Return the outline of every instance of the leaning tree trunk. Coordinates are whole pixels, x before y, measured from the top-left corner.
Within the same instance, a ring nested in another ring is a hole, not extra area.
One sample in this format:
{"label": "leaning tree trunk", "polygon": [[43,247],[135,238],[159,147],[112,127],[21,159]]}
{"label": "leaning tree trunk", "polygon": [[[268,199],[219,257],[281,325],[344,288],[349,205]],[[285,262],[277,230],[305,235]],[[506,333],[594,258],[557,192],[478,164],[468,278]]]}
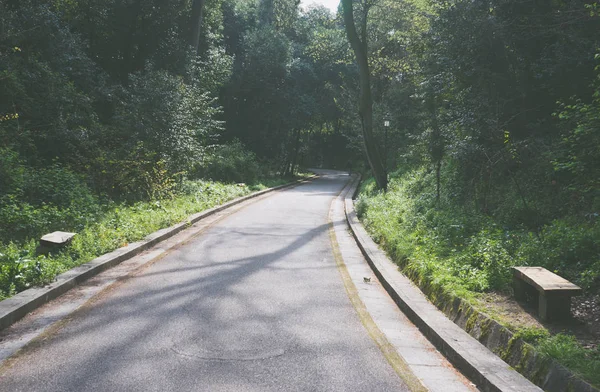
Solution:
{"label": "leaning tree trunk", "polygon": [[203,16],[204,0],[193,0],[192,6],[191,19],[191,32],[190,43],[196,55],[200,54],[200,45],[201,31]]}
{"label": "leaning tree trunk", "polygon": [[300,146],[300,138],[301,134],[300,130],[297,130],[295,136],[295,137],[292,156],[290,174],[294,176],[296,166],[297,164],[297,160],[299,152]]}
{"label": "leaning tree trunk", "polygon": [[359,37],[354,20],[353,5],[353,0],[341,0],[343,8],[345,27],[348,39],[355,55],[359,70],[360,88],[359,114],[361,119],[362,131],[366,154],[373,175],[379,188],[385,190],[387,189],[387,176],[373,133],[373,105],[371,91],[370,73],[368,61],[367,40],[367,24],[368,6],[365,5],[361,29],[361,33],[362,37]]}

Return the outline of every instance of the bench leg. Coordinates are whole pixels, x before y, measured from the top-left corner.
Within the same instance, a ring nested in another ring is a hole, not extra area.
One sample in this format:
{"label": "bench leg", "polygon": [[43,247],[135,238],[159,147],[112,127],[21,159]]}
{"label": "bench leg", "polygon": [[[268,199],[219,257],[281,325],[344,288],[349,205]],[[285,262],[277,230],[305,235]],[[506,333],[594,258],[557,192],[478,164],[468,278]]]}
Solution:
{"label": "bench leg", "polygon": [[515,299],[518,301],[526,301],[527,299],[527,284],[523,281],[520,279],[515,279],[517,278],[513,279],[513,287]]}
{"label": "bench leg", "polygon": [[571,297],[562,295],[549,295],[539,294],[539,315],[542,320],[550,322],[551,321],[567,320],[571,316],[570,312],[571,302]]}

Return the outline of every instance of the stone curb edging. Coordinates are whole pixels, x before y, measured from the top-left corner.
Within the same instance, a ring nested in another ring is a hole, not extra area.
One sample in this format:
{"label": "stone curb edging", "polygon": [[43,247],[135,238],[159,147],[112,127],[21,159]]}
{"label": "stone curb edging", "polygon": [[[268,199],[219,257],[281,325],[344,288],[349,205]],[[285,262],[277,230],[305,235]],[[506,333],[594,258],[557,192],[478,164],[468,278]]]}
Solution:
{"label": "stone curb edging", "polygon": [[162,241],[171,237],[204,218],[233,206],[268,193],[302,184],[314,180],[319,175],[312,176],[289,183],[259,191],[233,200],[215,207],[192,215],[185,221],[157,231],[146,236],[143,240],[135,242],[111,252],[107,253],[57,276],[54,282],[44,287],[36,287],[25,290],[0,302],[0,330],[3,330],[22,318],[27,314],[61,295],[82,282],[120,263],[137,255]]}
{"label": "stone curb edging", "polygon": [[562,392],[566,391],[579,392],[600,392],[595,387],[574,375],[571,371],[553,359],[542,357],[532,345],[517,337],[506,327],[479,311],[462,299],[456,297],[437,305],[451,320],[493,352],[497,353],[503,360],[531,381],[548,392]]}
{"label": "stone curb edging", "polygon": [[389,260],[384,252],[380,250],[359,222],[354,209],[353,198],[358,190],[358,180],[345,200],[346,220],[357,243],[367,261],[388,293],[404,313],[445,356],[483,391],[504,392],[541,392],[542,390],[513,369],[474,338],[449,319],[429,301],[425,296],[408,278],[401,274],[396,265]]}

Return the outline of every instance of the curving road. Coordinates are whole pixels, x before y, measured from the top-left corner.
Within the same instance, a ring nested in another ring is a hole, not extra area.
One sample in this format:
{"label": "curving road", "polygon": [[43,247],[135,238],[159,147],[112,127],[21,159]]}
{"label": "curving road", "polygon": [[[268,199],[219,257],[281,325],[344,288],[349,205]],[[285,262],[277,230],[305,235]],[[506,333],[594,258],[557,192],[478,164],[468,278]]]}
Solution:
{"label": "curving road", "polygon": [[400,391],[408,389],[387,361],[359,319],[347,295],[334,259],[329,234],[328,212],[331,202],[349,180],[348,175],[330,172],[317,180],[262,199],[221,220],[196,238],[130,278],[108,290],[16,357],[0,376],[0,391],[341,391]]}

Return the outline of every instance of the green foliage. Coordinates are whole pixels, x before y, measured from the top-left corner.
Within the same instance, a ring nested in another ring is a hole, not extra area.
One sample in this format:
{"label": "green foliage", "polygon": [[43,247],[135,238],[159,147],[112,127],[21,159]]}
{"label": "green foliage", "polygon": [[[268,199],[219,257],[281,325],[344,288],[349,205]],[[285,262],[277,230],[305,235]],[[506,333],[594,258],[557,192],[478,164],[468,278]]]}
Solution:
{"label": "green foliage", "polygon": [[[340,120],[330,88],[323,92],[322,87],[330,76],[328,68],[318,69],[304,52],[311,32],[301,32],[297,1],[289,0],[246,2],[223,0],[205,1],[198,54],[189,52],[189,25],[191,4],[189,0],[132,2],[98,1],[24,1],[0,2],[0,222],[0,237],[4,247],[25,248],[27,255],[9,249],[0,253],[6,256],[3,290],[6,296],[28,285],[46,282],[48,276],[182,218],[183,214],[223,200],[221,193],[248,192],[248,186],[238,186],[222,192],[219,187],[187,183],[185,178],[197,176],[250,184],[251,190],[264,188],[257,179],[276,172],[295,172],[309,149],[304,144],[316,145],[320,140],[311,137],[320,127],[332,135],[333,123]],[[54,230],[68,230],[80,233],[67,252],[43,260],[35,257],[29,240]],[[336,28],[332,14],[313,16],[331,28]],[[337,139],[327,136],[325,140],[335,146],[340,139],[339,133]],[[311,26],[312,18],[303,18],[304,27]],[[236,140],[237,136],[253,149],[249,150]],[[268,184],[278,184],[283,180],[270,178]],[[32,276],[37,267],[39,278]],[[318,154],[328,155],[325,148]]]}
{"label": "green foliage", "polygon": [[0,227],[0,236],[4,241],[13,240],[22,240],[26,238],[36,237],[47,232],[61,229],[78,230],[93,219],[99,211],[98,201],[80,176],[72,172],[59,164],[53,164],[46,168],[35,170],[23,165],[10,150],[2,150],[0,154],[0,158],[9,163],[2,174],[2,181],[7,185],[0,194],[0,219],[3,223]]}
{"label": "green foliage", "polygon": [[291,54],[290,41],[286,36],[269,25],[265,25],[255,30],[248,31],[244,36],[245,49],[239,54],[241,62],[233,75],[227,92],[232,98],[225,107],[225,112],[228,116],[229,134],[233,137],[238,138],[247,146],[261,156],[277,157],[286,141],[287,133],[290,129],[287,125],[287,113],[291,109],[286,99],[284,88]]}
{"label": "green foliage", "polygon": [[116,199],[133,201],[146,199],[155,200],[173,197],[179,180],[184,173],[173,173],[168,170],[167,160],[157,158],[157,154],[148,152],[144,147],[142,143],[138,143],[123,159],[108,159],[100,158],[96,163],[97,167],[101,168],[100,172],[95,174],[94,183],[102,189],[106,189],[107,194]]}
{"label": "green foliage", "polygon": [[517,252],[519,260],[525,265],[541,265],[577,283],[586,289],[593,290],[600,288],[600,244],[598,240],[600,236],[600,224],[598,220],[585,221],[568,218],[556,220],[545,226],[541,232],[539,240],[532,233],[523,238]]}
{"label": "green foliage", "polygon": [[582,347],[573,336],[561,334],[556,335],[540,340],[536,345],[537,350],[543,355],[556,360],[570,369],[583,378],[595,385],[600,385],[600,350],[596,349],[592,350],[587,350]]}
{"label": "green foliage", "polygon": [[[96,257],[138,240],[157,230],[185,220],[192,214],[223,203],[234,198],[242,196],[254,190],[264,188],[261,182],[257,182],[252,188],[235,184],[229,185],[208,181],[185,181],[181,186],[181,193],[174,198],[144,202],[138,202],[132,205],[111,203],[100,207],[103,211],[76,230],[77,234],[69,246],[63,251],[46,256],[36,256],[36,239],[0,244],[0,298],[5,298],[32,286],[50,283],[56,275]],[[23,221],[15,222],[15,226],[27,222],[29,229],[28,234],[42,232],[47,228],[35,225],[40,221],[30,221],[31,218],[44,214],[29,206],[30,216],[20,216]],[[60,219],[67,215],[66,211],[55,209],[56,216],[49,223],[57,229],[72,229],[60,224]],[[10,232],[1,238],[12,238]],[[282,182],[278,179],[277,185]],[[268,184],[273,184],[269,179]],[[9,216],[19,216],[15,214]]]}
{"label": "green foliage", "polygon": [[207,51],[205,59],[197,58],[188,71],[195,80],[197,86],[206,91],[215,97],[219,92],[221,87],[228,82],[232,74],[233,60],[232,56],[226,53],[224,47],[212,47]]}
{"label": "green foliage", "polygon": [[20,161],[17,153],[7,148],[0,148],[0,197],[10,194],[18,193],[23,188],[25,179],[25,169]]}
{"label": "green foliage", "polygon": [[389,191],[385,193],[375,193],[370,182],[365,184],[357,201],[357,212],[376,241],[382,244],[395,260],[417,278],[463,292],[484,292],[494,290],[510,290],[511,267],[515,265],[542,265],[589,290],[597,290],[599,283],[600,247],[598,240],[600,233],[596,221],[556,220],[544,226],[539,235],[520,227],[505,227],[484,214],[475,214],[451,199],[443,199],[441,204],[436,202],[434,193],[433,174],[422,171],[412,171],[391,179]]}
{"label": "green foliage", "polygon": [[526,328],[522,328],[514,333],[512,340],[521,339],[526,342],[531,344],[535,344],[541,341],[550,337],[549,332],[545,329],[534,327],[530,327]]}
{"label": "green foliage", "polygon": [[12,243],[7,246],[0,246],[0,300],[33,286],[49,283],[60,270],[60,266],[56,263],[47,259],[43,256],[36,256],[32,250],[35,246],[35,241],[31,241],[24,249]]}
{"label": "green foliage", "polygon": [[463,279],[467,282],[467,288],[476,291],[501,290],[506,290],[510,285],[512,278],[511,267],[515,265],[515,259],[509,252],[509,246],[504,239],[505,233],[499,230],[488,231],[484,229],[467,240],[467,245],[465,250],[451,259],[452,270],[459,278]]}
{"label": "green foliage", "polygon": [[200,177],[209,178],[216,181],[233,182],[239,183],[242,182],[253,183],[262,175],[261,168],[254,153],[246,149],[240,141],[234,140],[233,142],[223,145],[215,146],[202,163],[197,168],[196,175]]}
{"label": "green foliage", "polygon": [[278,171],[285,174],[297,170],[298,166],[328,166],[349,167],[355,164],[355,158],[363,153],[358,146],[351,152],[346,148],[350,143],[342,130],[352,129],[336,100],[346,83],[341,79],[348,78],[348,84],[356,85],[354,67],[346,61],[338,61],[341,50],[348,52],[348,47],[342,27],[332,14],[323,7],[316,7],[298,14],[296,1],[291,0],[267,0],[255,2],[237,2],[227,11],[224,24],[228,53],[234,56],[233,73],[230,81],[222,93],[227,140],[238,138],[262,160],[267,160],[279,166]]}
{"label": "green foliage", "polygon": [[[580,99],[573,104],[560,104],[560,111],[556,115],[562,122],[564,131],[559,145],[558,156],[553,158],[553,164],[557,174],[557,180],[564,184],[570,193],[573,203],[577,203],[579,208],[591,208],[595,214],[600,206],[600,168],[598,164],[600,160],[600,136],[597,130],[600,126],[600,66],[596,66],[597,77],[594,85],[595,89],[591,103],[584,102]],[[597,54],[596,58],[600,58]]]}
{"label": "green foliage", "polygon": [[[444,198],[437,203],[434,193],[434,174],[425,170],[415,170],[396,173],[397,177],[392,177],[387,193],[377,192],[371,179],[363,183],[356,205],[357,212],[370,234],[402,268],[404,272],[416,282],[433,298],[448,295],[470,300],[476,298],[479,292],[509,291],[512,276],[510,268],[515,265],[528,265],[543,266],[576,283],[590,292],[596,292],[600,285],[600,226],[596,219],[581,220],[570,218],[557,219],[543,226],[538,235],[521,226],[513,227],[502,226],[498,221],[486,214],[476,213],[460,203],[460,199]],[[532,328],[517,331],[515,336],[535,345],[543,355],[553,358],[592,383],[599,383],[600,357],[597,350],[583,349],[572,336],[560,335],[551,336],[545,329]]]}
{"label": "green foliage", "polygon": [[[195,58],[187,54],[187,43],[180,35],[187,35],[188,1],[166,2],[162,1],[140,2],[127,6],[118,2],[37,2],[26,0],[21,2],[5,2],[0,5],[0,137],[1,160],[7,165],[0,175],[0,182],[5,180],[9,160],[31,168],[27,173],[34,173],[58,162],[69,170],[83,175],[85,181],[96,194],[105,194],[116,199],[134,200],[148,197],[156,185],[133,186],[131,179],[138,178],[142,167],[148,178],[137,180],[137,184],[151,182],[158,176],[176,177],[178,173],[189,170],[197,160],[202,159],[203,149],[213,143],[223,129],[220,108],[215,98],[230,75],[232,58],[225,54],[215,31],[206,30],[205,34],[215,38],[207,41],[206,57]],[[206,13],[206,20],[213,24],[213,11]],[[4,152],[7,148],[14,152],[12,159]],[[128,167],[137,157],[141,163]]]}

